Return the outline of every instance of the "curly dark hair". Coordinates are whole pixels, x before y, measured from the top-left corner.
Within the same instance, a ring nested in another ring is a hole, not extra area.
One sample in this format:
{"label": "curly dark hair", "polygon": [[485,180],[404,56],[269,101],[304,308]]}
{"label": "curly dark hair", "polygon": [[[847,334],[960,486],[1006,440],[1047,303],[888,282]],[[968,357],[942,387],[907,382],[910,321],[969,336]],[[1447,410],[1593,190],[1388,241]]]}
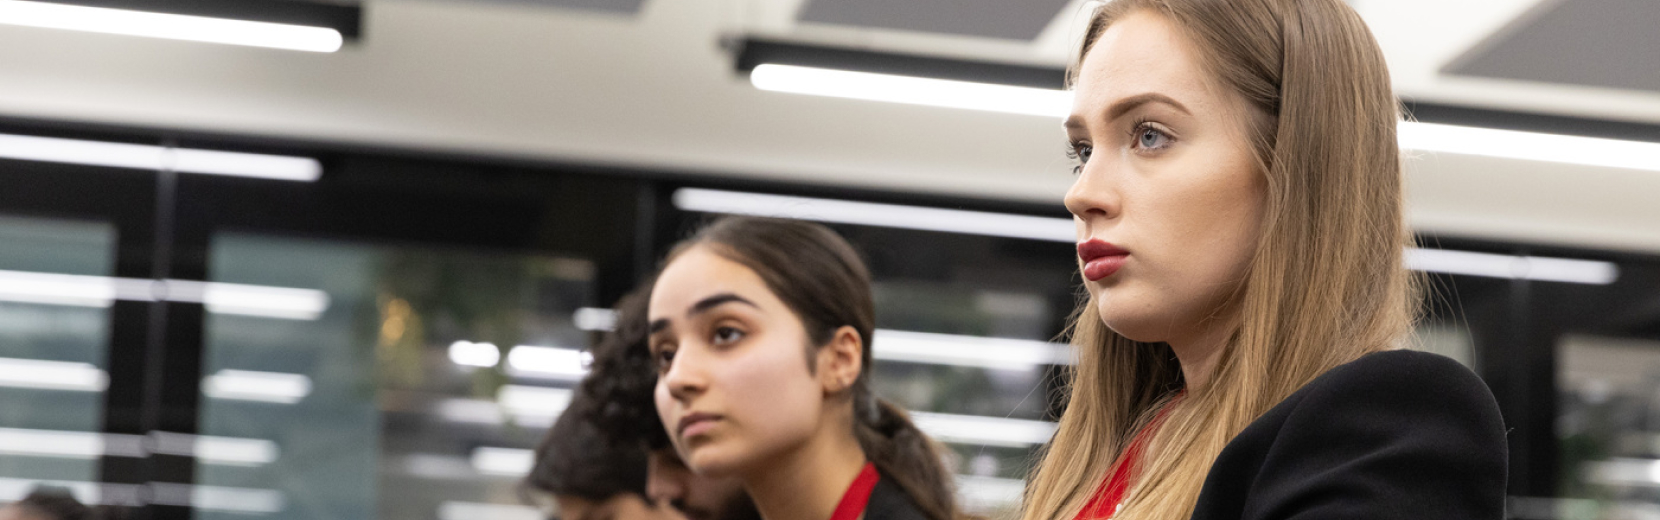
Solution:
{"label": "curly dark hair", "polygon": [[93,510],[77,500],[68,489],[57,487],[40,486],[14,505],[54,520],[93,520],[95,516]]}
{"label": "curly dark hair", "polygon": [[616,325],[591,350],[593,357],[589,373],[579,384],[570,403],[536,449],[535,466],[524,482],[528,487],[559,495],[572,495],[594,500],[602,500],[627,492],[644,496],[647,467],[646,450],[667,446],[669,441],[656,413],[653,397],[656,375],[645,341],[648,334],[645,318],[651,285],[648,281],[618,301]]}
{"label": "curly dark hair", "polygon": [[614,307],[616,314],[615,325],[592,350],[593,359],[589,374],[580,384],[579,393],[587,395],[597,405],[586,412],[591,414],[590,421],[619,441],[640,443],[652,450],[668,447],[670,441],[656,411],[653,394],[657,378],[657,371],[647,345],[649,335],[647,313],[652,281],[648,279],[618,301]]}

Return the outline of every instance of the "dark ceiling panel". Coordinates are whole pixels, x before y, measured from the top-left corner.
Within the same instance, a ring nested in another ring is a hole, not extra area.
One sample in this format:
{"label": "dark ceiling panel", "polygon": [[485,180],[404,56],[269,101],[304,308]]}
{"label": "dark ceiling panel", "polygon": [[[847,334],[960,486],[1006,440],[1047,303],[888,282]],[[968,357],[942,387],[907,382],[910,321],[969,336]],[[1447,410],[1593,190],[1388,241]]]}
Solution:
{"label": "dark ceiling panel", "polygon": [[1069,0],[810,0],[800,16],[801,21],[809,22],[895,29],[912,31],[955,34],[1005,39],[1028,40],[1036,38],[1067,4]]}
{"label": "dark ceiling panel", "polygon": [[1449,64],[1441,71],[1449,74],[1626,89],[1660,91],[1660,0],[1547,0],[1543,4]]}

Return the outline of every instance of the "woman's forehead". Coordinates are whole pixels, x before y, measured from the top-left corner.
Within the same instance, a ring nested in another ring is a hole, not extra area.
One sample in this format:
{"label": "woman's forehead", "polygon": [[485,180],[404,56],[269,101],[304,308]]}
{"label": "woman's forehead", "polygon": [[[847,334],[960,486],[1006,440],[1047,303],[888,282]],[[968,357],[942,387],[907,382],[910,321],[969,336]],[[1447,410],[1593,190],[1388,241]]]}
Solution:
{"label": "woman's forehead", "polygon": [[1209,80],[1187,38],[1166,17],[1143,11],[1132,13],[1110,25],[1082,58],[1075,87],[1079,112],[1099,111],[1123,98],[1149,93],[1159,93],[1179,100],[1188,105],[1200,103],[1209,89]]}
{"label": "woman's forehead", "polygon": [[752,269],[702,247],[695,247],[682,254],[666,266],[654,285],[647,312],[652,321],[667,319],[673,321],[683,319],[686,313],[699,303],[723,295],[734,295],[758,307],[767,307],[776,300],[762,279]]}

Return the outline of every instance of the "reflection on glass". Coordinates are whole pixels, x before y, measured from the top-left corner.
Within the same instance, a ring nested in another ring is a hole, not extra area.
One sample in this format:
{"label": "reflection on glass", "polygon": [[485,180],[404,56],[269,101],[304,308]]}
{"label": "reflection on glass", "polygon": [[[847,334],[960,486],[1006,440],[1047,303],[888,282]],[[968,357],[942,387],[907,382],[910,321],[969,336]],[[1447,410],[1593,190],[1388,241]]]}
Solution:
{"label": "reflection on glass", "polygon": [[[90,482],[97,481],[97,462],[107,449],[98,434],[103,408],[103,394],[108,382],[105,363],[110,317],[107,301],[91,301],[53,292],[52,288],[13,286],[0,288],[0,501],[16,500],[44,481],[75,488],[83,499],[92,500]],[[0,216],[0,271],[26,277],[64,275],[109,277],[112,273],[115,233],[111,226],[97,223]]]}
{"label": "reflection on glass", "polygon": [[884,280],[874,285],[879,328],[872,346],[876,360],[872,383],[877,393],[911,410],[919,428],[947,446],[947,463],[958,475],[959,496],[966,511],[995,515],[1012,511],[1018,504],[1025,474],[1039,447],[1052,436],[1055,425],[1046,418],[1048,400],[1042,379],[1051,365],[1068,363],[1072,354],[1068,346],[1048,342],[1055,316],[1044,295],[990,290],[967,283]]}
{"label": "reflection on glass", "polygon": [[570,399],[572,386],[585,372],[587,334],[572,323],[574,311],[591,303],[592,264],[579,260],[224,233],[212,242],[211,282],[320,291],[327,296],[327,307],[313,316],[207,314],[201,430],[207,435],[242,443],[242,464],[221,464],[199,457],[198,483],[263,496],[254,509],[229,500],[217,508],[199,506],[202,519],[445,518],[468,511],[489,511],[510,516],[536,512],[522,505],[516,481],[529,469],[530,450]]}
{"label": "reflection on glass", "polygon": [[1562,338],[1558,345],[1558,412],[1557,429],[1561,458],[1559,494],[1564,499],[1533,505],[1543,513],[1571,519],[1646,518],[1660,517],[1660,341],[1572,335]]}

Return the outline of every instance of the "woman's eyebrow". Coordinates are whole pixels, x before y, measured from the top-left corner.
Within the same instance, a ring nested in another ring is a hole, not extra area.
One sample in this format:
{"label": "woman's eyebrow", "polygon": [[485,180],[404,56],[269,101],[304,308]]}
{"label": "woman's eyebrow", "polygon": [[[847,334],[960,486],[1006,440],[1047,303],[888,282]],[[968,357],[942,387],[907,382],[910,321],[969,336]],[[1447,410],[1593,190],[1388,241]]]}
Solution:
{"label": "woman's eyebrow", "polygon": [[[1185,114],[1192,115],[1190,111],[1184,105],[1172,98],[1160,93],[1150,92],[1127,97],[1119,100],[1108,107],[1106,113],[1108,121],[1116,120],[1131,111],[1149,103],[1160,103],[1168,105]],[[1069,130],[1083,130],[1088,128],[1084,118],[1074,113],[1064,121],[1063,126]]]}
{"label": "woman's eyebrow", "polygon": [[[687,318],[694,317],[699,314],[705,313],[714,308],[729,303],[741,303],[759,309],[758,305],[753,302],[734,293],[727,292],[706,297],[693,304],[686,313]],[[655,334],[669,327],[670,321],[667,317],[650,322],[648,333]]]}
{"label": "woman's eyebrow", "polygon": [[704,313],[714,308],[727,303],[741,303],[759,309],[757,304],[734,293],[727,292],[714,295],[705,298],[692,305],[688,310],[686,314],[688,318],[692,317],[698,314]]}
{"label": "woman's eyebrow", "polygon": [[1190,111],[1182,104],[1174,99],[1161,93],[1149,92],[1128,97],[1121,99],[1109,106],[1106,111],[1108,120],[1116,120],[1131,111],[1144,105],[1152,103],[1160,103],[1168,105],[1185,114],[1191,115]]}

